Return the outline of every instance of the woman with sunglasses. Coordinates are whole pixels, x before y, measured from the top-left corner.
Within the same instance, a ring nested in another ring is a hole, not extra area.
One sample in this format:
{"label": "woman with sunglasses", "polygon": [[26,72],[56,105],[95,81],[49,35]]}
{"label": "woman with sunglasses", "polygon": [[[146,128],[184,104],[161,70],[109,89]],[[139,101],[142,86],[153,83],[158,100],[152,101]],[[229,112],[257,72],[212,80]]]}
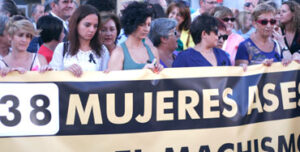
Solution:
{"label": "woman with sunglasses", "polygon": [[226,32],[228,36],[228,37],[227,41],[225,41],[223,46],[222,49],[227,52],[230,56],[230,60],[232,65],[236,64],[235,63],[235,58],[238,46],[243,40],[244,42],[244,38],[237,34],[233,32],[235,19],[233,13],[229,8],[222,6],[218,6],[217,8],[216,6],[213,16],[223,21],[226,26]]}
{"label": "woman with sunglasses", "polygon": [[[283,3],[280,9],[280,21],[282,29],[281,33],[282,32],[284,36],[284,41],[287,47],[287,48],[294,56],[294,59],[296,59],[295,57],[299,57],[300,54],[300,9],[300,5],[297,3],[293,1],[286,1],[288,2],[283,2]],[[300,60],[299,58],[297,59]]]}
{"label": "woman with sunglasses", "polygon": [[[275,9],[271,6],[267,4],[259,4],[255,9],[252,15],[254,22],[254,26],[257,30],[251,36],[239,45],[238,50],[236,57],[236,65],[244,66],[244,70],[246,69],[247,65],[264,63],[262,64],[269,66],[274,62],[278,62],[282,60],[282,56],[280,55],[280,51],[276,45],[275,41],[273,40],[272,35],[274,31],[274,27],[276,23],[275,14]],[[277,42],[280,44],[283,42],[279,41]],[[286,59],[284,64],[287,64]]]}
{"label": "woman with sunglasses", "polygon": [[215,18],[211,16],[204,14],[202,15],[197,17],[193,22],[190,29],[194,42],[196,45],[195,47],[187,49],[187,50],[180,53],[176,58],[172,65],[172,67],[188,67],[209,66],[230,66],[231,64],[227,54],[222,50],[218,48],[216,48],[217,44],[218,36],[218,20]]}
{"label": "woman with sunglasses", "polygon": [[160,64],[165,68],[172,67],[172,64],[177,54],[175,50],[176,50],[178,44],[177,39],[178,41],[179,36],[176,30],[176,26],[177,24],[176,20],[167,18],[159,18],[152,21],[150,30],[149,37],[153,44],[157,49],[159,54],[160,60]]}

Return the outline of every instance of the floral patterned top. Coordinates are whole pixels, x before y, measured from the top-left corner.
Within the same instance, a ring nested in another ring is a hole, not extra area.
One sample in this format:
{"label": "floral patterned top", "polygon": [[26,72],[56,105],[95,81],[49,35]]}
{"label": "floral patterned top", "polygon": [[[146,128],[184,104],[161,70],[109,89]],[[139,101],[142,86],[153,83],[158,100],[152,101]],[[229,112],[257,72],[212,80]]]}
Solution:
{"label": "floral patterned top", "polygon": [[276,44],[274,41],[274,47],[272,51],[270,52],[265,52],[263,51],[255,45],[255,43],[249,38],[248,38],[239,45],[237,53],[235,60],[248,60],[249,64],[249,65],[254,64],[258,64],[262,63],[265,59],[273,59],[274,62],[280,62],[282,57],[281,56],[276,49]]}

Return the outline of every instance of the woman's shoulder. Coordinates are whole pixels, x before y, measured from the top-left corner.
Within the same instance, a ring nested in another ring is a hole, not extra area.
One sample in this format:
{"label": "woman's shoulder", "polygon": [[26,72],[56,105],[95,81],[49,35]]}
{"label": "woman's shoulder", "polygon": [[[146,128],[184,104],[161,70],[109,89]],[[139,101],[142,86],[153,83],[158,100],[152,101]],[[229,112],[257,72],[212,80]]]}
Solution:
{"label": "woman's shoulder", "polygon": [[191,56],[192,53],[196,51],[196,50],[192,48],[189,48],[185,50],[180,52],[177,56],[187,56],[187,57]]}

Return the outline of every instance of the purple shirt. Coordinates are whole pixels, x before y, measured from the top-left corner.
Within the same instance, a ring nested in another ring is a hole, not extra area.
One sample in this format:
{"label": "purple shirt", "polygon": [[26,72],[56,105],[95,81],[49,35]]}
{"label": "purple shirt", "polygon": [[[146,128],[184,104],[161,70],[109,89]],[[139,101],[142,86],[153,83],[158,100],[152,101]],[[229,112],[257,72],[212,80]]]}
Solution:
{"label": "purple shirt", "polygon": [[[176,58],[172,65],[172,67],[189,67],[208,66],[213,66],[201,53],[192,48],[190,48],[180,53]],[[213,48],[213,51],[217,60],[217,66],[231,66],[231,64],[229,59],[226,53],[222,50],[217,48]]]}

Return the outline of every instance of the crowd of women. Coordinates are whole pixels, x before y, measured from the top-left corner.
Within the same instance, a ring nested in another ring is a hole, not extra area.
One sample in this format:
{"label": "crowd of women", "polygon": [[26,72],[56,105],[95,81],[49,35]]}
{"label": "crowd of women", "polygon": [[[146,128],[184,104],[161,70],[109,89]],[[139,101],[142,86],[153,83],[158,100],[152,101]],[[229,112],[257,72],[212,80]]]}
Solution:
{"label": "crowd of women", "polygon": [[[245,71],[248,65],[261,64],[268,66],[275,62],[282,62],[282,64],[287,65],[294,60],[300,63],[300,7],[298,3],[291,0],[283,3],[279,9],[267,3],[258,4],[251,13],[247,11],[236,13],[224,6],[217,6],[213,9],[196,17],[192,20],[189,8],[184,1],[175,1],[169,4],[164,14],[158,13],[154,6],[144,2],[130,2],[121,12],[120,17],[113,13],[101,14],[93,5],[81,5],[74,11],[68,21],[68,32],[67,41],[63,42],[64,34],[64,28],[61,21],[51,16],[42,16],[37,23],[37,29],[26,17],[18,16],[7,17],[4,15],[0,15],[1,24],[5,24],[4,28],[0,28],[0,73],[3,77],[13,70],[22,73],[29,71],[36,71],[45,72],[51,70],[64,70],[69,71],[78,77],[85,71],[104,71],[136,69],[150,69],[157,73],[165,68],[178,67],[213,66],[242,66]],[[32,39],[39,35],[43,41],[38,53],[29,53],[27,49]]]}

